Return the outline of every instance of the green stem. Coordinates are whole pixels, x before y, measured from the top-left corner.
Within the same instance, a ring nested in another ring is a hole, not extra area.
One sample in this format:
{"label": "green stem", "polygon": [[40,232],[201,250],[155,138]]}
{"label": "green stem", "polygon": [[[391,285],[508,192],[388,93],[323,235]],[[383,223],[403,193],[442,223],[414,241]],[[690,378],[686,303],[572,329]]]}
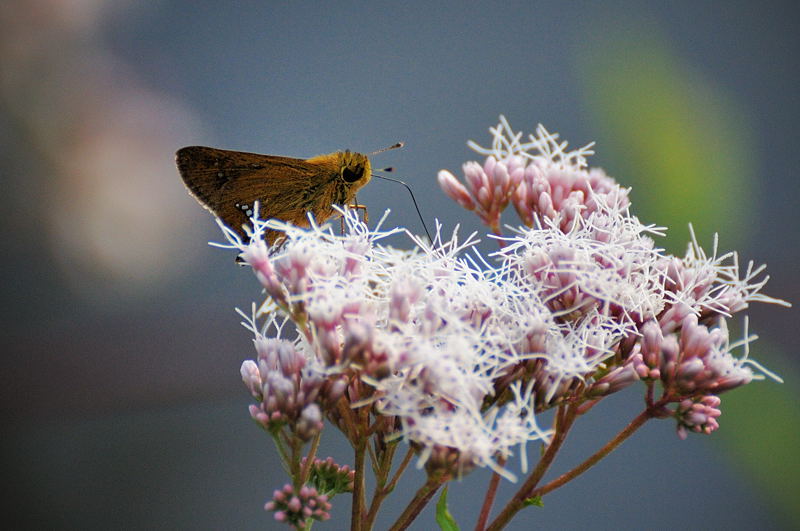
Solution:
{"label": "green stem", "polygon": [[290,458],[286,446],[282,440],[280,432],[269,432],[272,438],[280,457],[281,462],[285,472],[289,475],[291,475],[290,466]]}
{"label": "green stem", "polygon": [[303,484],[303,479],[301,476],[301,468],[300,464],[302,451],[303,442],[298,437],[294,437],[291,442],[291,452],[290,473],[295,488],[298,493]]}

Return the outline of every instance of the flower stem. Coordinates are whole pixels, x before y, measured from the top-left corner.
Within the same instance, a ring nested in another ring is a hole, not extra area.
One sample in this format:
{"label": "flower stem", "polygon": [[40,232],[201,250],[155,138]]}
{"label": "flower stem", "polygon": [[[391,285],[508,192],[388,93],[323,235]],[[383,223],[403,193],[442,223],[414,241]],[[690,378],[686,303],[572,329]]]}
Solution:
{"label": "flower stem", "polygon": [[397,482],[414,455],[413,449],[410,448],[403,460],[400,464],[397,471],[391,481],[387,481],[391,470],[392,461],[398,445],[394,443],[386,451],[379,470],[379,474],[376,478],[376,485],[369,511],[365,520],[365,529],[371,529],[383,501],[393,490]]}
{"label": "flower stem", "polygon": [[502,230],[500,226],[500,221],[498,216],[497,224],[493,224],[489,227],[493,234],[499,237],[496,241],[497,241],[501,250],[505,247],[506,243],[502,238],[503,234]]}
{"label": "flower stem", "polygon": [[301,476],[301,466],[300,466],[303,443],[299,437],[294,437],[291,441],[291,457],[290,466],[291,476],[293,480],[293,484],[296,490],[299,491],[304,482],[303,478]]}
{"label": "flower stem", "polygon": [[391,527],[389,531],[401,531],[407,529],[408,527],[424,508],[441,486],[450,479],[450,474],[440,474],[442,475],[430,476],[426,482],[417,492],[415,496],[400,516]]}
{"label": "flower stem", "polygon": [[548,493],[562,486],[586,471],[609,454],[628,438],[648,420],[654,417],[655,407],[648,407],[636,417],[613,438],[594,454],[573,469],[534,491],[532,496],[540,496]]}
{"label": "flower stem", "polygon": [[526,500],[530,498],[533,491],[554,460],[568,433],[576,417],[578,407],[577,403],[566,406],[560,406],[556,416],[556,430],[553,438],[532,473],[503,509],[487,528],[487,531],[496,531],[503,528],[513,517],[516,513],[524,507]]}
{"label": "flower stem", "polygon": [[281,463],[286,473],[291,476],[290,463],[290,458],[285,444],[281,433],[277,432],[270,432],[270,436],[271,436],[273,440],[280,457]]}
{"label": "flower stem", "polygon": [[407,467],[410,463],[415,453],[413,448],[409,448],[403,460],[398,467],[397,471],[392,479],[385,488],[388,493],[394,490],[397,483]]}
{"label": "flower stem", "polygon": [[[495,472],[492,476],[489,485],[475,528],[475,531],[482,531],[484,530],[496,496],[499,483],[501,476]],[[500,458],[497,463],[500,467],[504,466],[506,459],[504,458]]]}
{"label": "flower stem", "polygon": [[[525,506],[525,500],[530,498],[544,495],[560,487],[585,472],[609,454],[634,433],[648,420],[655,417],[657,412],[667,400],[662,400],[656,404],[650,405],[635,418],[613,438],[594,454],[573,469],[541,487],[537,489],[534,482],[528,489],[532,476],[507,505],[498,517],[493,521],[488,530],[498,530],[507,524],[516,513]],[[562,431],[559,429],[553,441],[545,454],[540,461],[540,465],[544,461]],[[537,465],[535,473],[541,468]],[[559,441],[559,446],[563,441],[563,437]],[[574,417],[569,422],[571,423]]]}
{"label": "flower stem", "polygon": [[307,454],[305,459],[305,463],[301,470],[300,474],[301,484],[305,484],[308,480],[310,471],[321,439],[321,432],[318,432],[312,440],[311,448]]}
{"label": "flower stem", "polygon": [[365,500],[365,468],[366,446],[366,440],[355,445],[354,462],[354,469],[355,473],[352,497],[351,518],[351,531],[361,531],[362,529]]}

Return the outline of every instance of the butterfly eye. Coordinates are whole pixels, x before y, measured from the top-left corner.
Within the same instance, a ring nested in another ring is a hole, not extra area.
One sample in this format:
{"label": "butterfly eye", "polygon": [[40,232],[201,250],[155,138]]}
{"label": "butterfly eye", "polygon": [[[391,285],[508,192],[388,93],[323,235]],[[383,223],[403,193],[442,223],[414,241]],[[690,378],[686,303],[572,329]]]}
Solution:
{"label": "butterfly eye", "polygon": [[353,183],[361,179],[362,174],[346,166],[342,171],[342,176],[343,180],[347,183]]}

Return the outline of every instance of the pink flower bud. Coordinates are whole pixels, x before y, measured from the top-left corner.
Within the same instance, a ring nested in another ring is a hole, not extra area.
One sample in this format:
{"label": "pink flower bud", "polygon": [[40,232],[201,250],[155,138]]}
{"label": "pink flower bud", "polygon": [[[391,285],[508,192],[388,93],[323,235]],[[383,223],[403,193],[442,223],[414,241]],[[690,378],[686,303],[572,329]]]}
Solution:
{"label": "pink flower bud", "polygon": [[477,196],[478,192],[487,187],[487,177],[482,167],[478,163],[471,161],[464,164],[462,167],[465,178],[467,188],[473,196]]}
{"label": "pink flower bud", "polygon": [[317,404],[312,403],[305,407],[301,414],[296,427],[296,435],[305,441],[309,440],[322,430],[323,426],[321,410]]}
{"label": "pink flower bud", "polygon": [[262,381],[258,367],[254,361],[250,360],[245,360],[242,365],[240,371],[243,381],[255,399],[260,400],[262,395]]}
{"label": "pink flower bud", "polygon": [[661,352],[661,346],[663,339],[663,335],[661,329],[657,323],[653,321],[649,321],[642,326],[642,339],[641,346],[642,356],[644,361],[648,367],[654,368],[658,366],[660,362]]}
{"label": "pink flower bud", "polygon": [[475,205],[467,190],[451,173],[446,170],[441,170],[438,175],[438,181],[440,186],[447,196],[456,201],[459,205],[468,210],[473,210]]}

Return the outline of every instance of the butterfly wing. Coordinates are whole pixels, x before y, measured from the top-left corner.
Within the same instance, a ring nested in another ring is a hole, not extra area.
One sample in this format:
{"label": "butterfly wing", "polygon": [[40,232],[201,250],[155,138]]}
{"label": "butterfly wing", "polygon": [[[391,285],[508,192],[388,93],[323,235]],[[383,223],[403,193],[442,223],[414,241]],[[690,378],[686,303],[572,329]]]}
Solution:
{"label": "butterfly wing", "polygon": [[[258,200],[261,206],[259,215],[262,219],[275,218],[303,226],[308,224],[306,213],[325,181],[319,177],[320,167],[303,159],[265,155],[199,146],[181,148],[176,155],[178,169],[190,193],[206,208],[215,214],[229,227],[244,237],[243,225],[248,224],[254,202]],[[272,230],[267,236],[270,243],[274,242],[279,234]]]}

